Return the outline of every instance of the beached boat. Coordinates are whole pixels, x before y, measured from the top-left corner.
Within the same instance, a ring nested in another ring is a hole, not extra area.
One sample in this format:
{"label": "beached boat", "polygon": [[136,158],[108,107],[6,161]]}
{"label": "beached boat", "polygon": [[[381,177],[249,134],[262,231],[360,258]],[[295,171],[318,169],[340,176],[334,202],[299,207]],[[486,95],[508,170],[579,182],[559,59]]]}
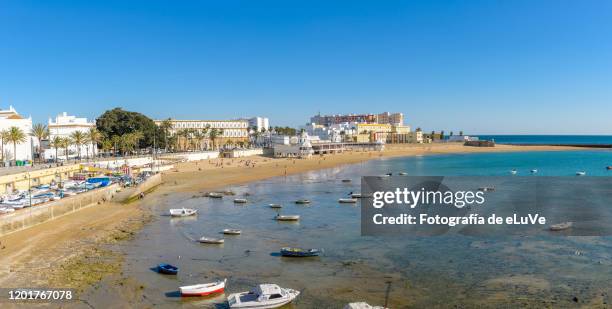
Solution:
{"label": "beached boat", "polygon": [[0,207],[0,214],[5,214],[10,213],[15,211],[15,209],[10,207]]}
{"label": "beached boat", "polygon": [[282,205],[278,204],[275,204],[273,203],[268,205],[270,206],[268,207],[273,208],[282,208]]}
{"label": "beached boat", "polygon": [[306,249],[290,247],[283,247],[280,251],[281,255],[287,257],[311,257],[318,256],[322,251],[322,250],[314,248],[310,249]]}
{"label": "beached boat", "polygon": [[93,177],[86,180],[88,181],[85,181],[89,184],[97,184],[98,187],[103,187],[108,186],[111,182],[111,181],[110,177]]}
{"label": "beached boat", "polygon": [[577,171],[576,174],[578,176],[582,176],[586,175],[586,172],[584,171]]}
{"label": "beached boat", "polygon": [[224,239],[220,238],[205,237],[201,237],[199,240],[200,243],[211,244],[222,244],[224,243]]}
{"label": "beached boat", "polygon": [[564,223],[554,224],[552,225],[548,228],[552,231],[559,231],[568,229],[572,227],[573,226],[573,222],[562,222]]}
{"label": "beached boat", "polygon": [[307,199],[299,199],[301,200],[296,200],[295,203],[298,204],[309,204],[311,201]]}
{"label": "beached boat", "polygon": [[340,203],[357,203],[357,199],[355,198],[341,198],[337,201]]}
{"label": "beached boat", "polygon": [[234,203],[247,203],[248,201],[247,199],[241,198],[236,198],[238,199],[234,199]]}
{"label": "beached boat", "polygon": [[214,198],[223,198],[224,194],[219,192],[210,192],[206,194],[207,197]]}
{"label": "beached boat", "polygon": [[372,306],[365,302],[356,302],[354,303],[350,303],[344,306],[343,309],[387,309],[386,307],[380,306]]}
{"label": "beached boat", "polygon": [[225,288],[227,279],[210,283],[203,284],[199,284],[179,287],[180,292],[182,296],[186,297],[195,296],[205,296],[218,293],[223,293]]}
{"label": "beached boat", "polygon": [[254,309],[259,309],[278,308],[293,301],[300,293],[299,291],[286,288],[282,288],[275,284],[260,284],[251,291],[230,294],[228,298],[228,302],[231,309],[241,309],[245,308]]}
{"label": "beached boat", "polygon": [[237,229],[225,229],[221,232],[223,232],[223,234],[232,235],[239,235],[241,234],[241,230]]}
{"label": "beached boat", "polygon": [[300,219],[300,216],[298,215],[280,215],[280,214],[275,217],[277,221],[296,221]]}
{"label": "beached boat", "polygon": [[195,215],[197,214],[197,210],[195,209],[179,208],[181,209],[170,209],[169,212],[172,217],[183,217]]}
{"label": "beached boat", "polygon": [[165,263],[160,263],[157,268],[158,272],[164,274],[175,275],[178,273],[179,269],[178,267]]}

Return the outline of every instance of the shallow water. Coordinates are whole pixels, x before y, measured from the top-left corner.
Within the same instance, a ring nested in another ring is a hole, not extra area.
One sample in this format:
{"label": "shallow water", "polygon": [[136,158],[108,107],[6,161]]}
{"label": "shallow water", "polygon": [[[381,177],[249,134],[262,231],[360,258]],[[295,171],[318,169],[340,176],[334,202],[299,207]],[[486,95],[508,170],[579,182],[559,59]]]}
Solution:
{"label": "shallow water", "polygon": [[[515,167],[521,174],[538,167],[541,175],[574,175],[576,170],[585,170],[589,175],[610,176],[604,167],[612,163],[612,151],[576,151],[571,152],[506,153],[432,156],[375,160],[363,163],[250,183],[246,185],[227,187],[241,197],[248,193],[249,204],[233,204],[233,196],[222,199],[193,198],[191,194],[172,194],[155,201],[152,209],[159,218],[144,228],[137,238],[121,248],[128,254],[124,273],[143,283],[147,303],[164,307],[224,307],[224,296],[209,299],[182,299],[177,295],[178,286],[212,281],[219,278],[228,278],[227,294],[246,290],[258,283],[269,282],[303,291],[298,300],[287,308],[340,308],[349,301],[366,301],[374,305],[387,305],[392,308],[474,306],[497,307],[501,305],[570,307],[576,305],[574,297],[581,304],[602,305],[609,302],[612,291],[612,237],[536,237],[492,238],[457,236],[448,236],[413,238],[360,236],[360,204],[340,204],[336,201],[351,192],[359,192],[360,176],[405,171],[412,175],[505,175]],[[278,250],[284,246],[292,246],[324,248],[323,257],[296,259],[278,257]],[[194,241],[202,236],[223,237],[220,233],[225,227],[242,229],[242,236],[225,236],[225,245],[204,245]],[[279,212],[285,214],[300,214],[301,220],[297,223],[281,223],[273,219],[277,211],[268,207],[268,203],[279,203],[284,206]],[[177,219],[164,216],[168,209],[177,207],[198,208],[198,217]],[[149,269],[162,261],[181,267],[178,277],[161,276]],[[311,199],[310,205],[296,205],[293,201],[301,198]],[[343,183],[341,179],[352,179],[351,183]]]}

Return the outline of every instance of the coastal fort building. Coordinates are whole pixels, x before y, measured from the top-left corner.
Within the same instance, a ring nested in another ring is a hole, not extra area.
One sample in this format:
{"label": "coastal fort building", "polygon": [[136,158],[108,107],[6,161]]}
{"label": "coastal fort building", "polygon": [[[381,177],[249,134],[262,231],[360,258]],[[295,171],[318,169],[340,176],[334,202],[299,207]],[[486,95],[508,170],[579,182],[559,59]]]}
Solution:
{"label": "coastal fort building", "polygon": [[32,150],[36,145],[37,142],[30,134],[32,130],[32,117],[26,118],[22,117],[11,105],[8,110],[0,110],[0,131],[8,131],[12,126],[20,129],[25,136],[25,141],[21,143],[17,143],[15,148],[12,142],[2,140],[2,150],[1,159],[5,166],[12,160],[32,160]]}
{"label": "coastal fort building", "polygon": [[[49,118],[48,122],[49,136],[49,140],[53,140],[55,137],[70,138],[73,133],[79,131],[86,135],[91,128],[95,128],[95,122],[89,122],[87,118],[81,118],[70,115],[64,112],[55,117],[55,119]],[[82,157],[89,157],[94,156],[97,152],[97,147],[96,143],[85,143],[79,146],[72,144],[68,147],[68,157],[76,157],[79,151]],[[44,149],[44,157],[46,160],[55,159],[56,152],[54,148]],[[58,147],[57,152],[58,157],[63,158],[66,156],[65,149]]]}

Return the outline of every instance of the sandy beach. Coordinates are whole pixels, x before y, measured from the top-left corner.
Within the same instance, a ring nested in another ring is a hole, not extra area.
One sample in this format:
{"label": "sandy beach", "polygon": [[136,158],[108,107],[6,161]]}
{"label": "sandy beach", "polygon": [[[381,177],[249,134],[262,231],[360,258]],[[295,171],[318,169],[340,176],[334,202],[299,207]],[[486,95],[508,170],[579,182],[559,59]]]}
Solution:
{"label": "sandy beach", "polygon": [[141,200],[130,204],[110,203],[88,208],[55,220],[15,233],[0,238],[0,287],[62,287],[83,290],[95,283],[105,279],[110,274],[121,279],[122,257],[120,253],[109,249],[107,245],[119,242],[134,235],[151,217],[147,209],[147,202],[162,195],[177,192],[199,193],[222,186],[249,182],[276,176],[288,175],[307,171],[357,163],[381,157],[390,157],[458,153],[529,151],[552,151],[578,149],[570,147],[542,146],[517,146],[499,145],[493,148],[466,147],[460,144],[426,144],[422,145],[389,146],[382,152],[350,152],[307,159],[276,159],[264,157],[254,157],[230,159],[218,159],[176,164],[174,169],[164,173],[164,184]]}

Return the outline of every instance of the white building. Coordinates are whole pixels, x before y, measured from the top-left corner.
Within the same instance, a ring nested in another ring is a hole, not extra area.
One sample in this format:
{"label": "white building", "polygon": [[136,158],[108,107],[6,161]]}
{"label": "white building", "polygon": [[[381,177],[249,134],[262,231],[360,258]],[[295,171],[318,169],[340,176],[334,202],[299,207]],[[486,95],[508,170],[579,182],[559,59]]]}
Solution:
{"label": "white building", "polygon": [[307,158],[311,157],[314,153],[310,139],[307,133],[304,132],[298,136],[277,136],[279,137],[272,140],[278,142],[273,144],[273,151],[275,157],[288,157],[303,158]]}
{"label": "white building", "polygon": [[32,160],[32,150],[37,144],[35,138],[30,135],[32,130],[32,117],[24,118],[20,115],[17,112],[11,105],[8,110],[0,110],[0,130],[7,131],[12,127],[17,127],[26,135],[26,141],[22,143],[16,144],[16,157],[15,154],[14,145],[7,141],[2,141],[3,146],[2,161],[7,163],[11,160]]}
{"label": "white building", "polygon": [[[48,122],[49,136],[49,140],[53,140],[55,137],[70,138],[73,133],[77,131],[87,134],[91,128],[96,126],[94,122],[88,122],[87,118],[79,118],[69,115],[65,111],[55,117],[55,120],[49,118]],[[97,152],[97,145],[87,142],[80,146],[80,153],[82,158],[94,156]],[[48,160],[51,159],[55,159],[56,152],[54,148],[52,149],[45,149],[44,154],[44,158]],[[71,144],[68,149],[68,157],[74,157],[78,155],[79,151],[76,145]],[[65,154],[64,149],[57,149],[58,157],[65,158]]]}
{"label": "white building", "polygon": [[311,136],[316,136],[322,140],[326,140],[331,142],[336,143],[344,142],[343,136],[352,136],[357,133],[355,126],[357,124],[346,122],[344,123],[333,124],[329,126],[320,125],[315,123],[310,123],[304,126],[305,131]]}
{"label": "white building", "polygon": [[265,117],[253,117],[248,119],[249,127],[253,128],[257,128],[255,129],[260,132],[266,130],[264,131],[269,131],[269,119]]}

